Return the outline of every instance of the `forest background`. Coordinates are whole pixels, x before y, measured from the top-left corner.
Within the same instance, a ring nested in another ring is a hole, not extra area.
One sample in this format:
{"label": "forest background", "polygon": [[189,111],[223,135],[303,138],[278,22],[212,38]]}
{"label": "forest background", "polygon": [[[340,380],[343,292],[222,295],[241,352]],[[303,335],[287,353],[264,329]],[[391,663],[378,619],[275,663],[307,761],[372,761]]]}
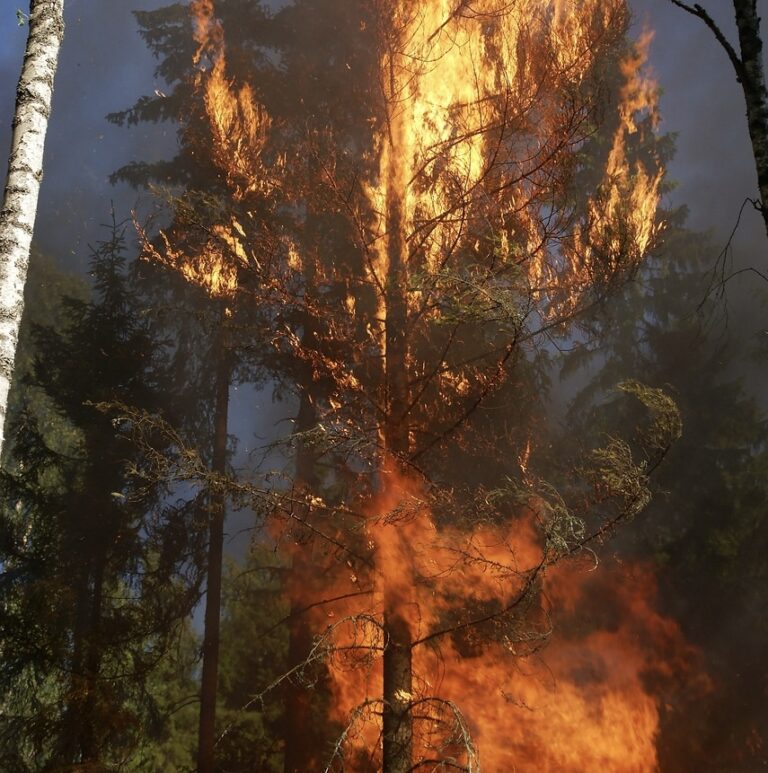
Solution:
{"label": "forest background", "polygon": [[[624,304],[647,304],[646,313],[661,321],[653,386],[670,385],[682,411],[687,433],[663,470],[661,487],[668,492],[610,548],[622,556],[642,556],[655,564],[659,586],[659,608],[679,622],[688,641],[705,653],[702,670],[712,675],[720,691],[699,714],[689,706],[684,725],[695,728],[696,743],[680,751],[681,734],[673,711],[665,737],[666,770],[683,770],[678,760],[696,755],[714,770],[753,770],[765,765],[765,708],[759,707],[767,686],[759,654],[768,638],[765,628],[765,565],[758,548],[765,545],[765,526],[758,528],[765,500],[764,461],[765,370],[764,289],[747,274],[728,283],[726,295],[710,299],[703,314],[698,308],[707,291],[706,269],[714,265],[727,241],[734,268],[763,264],[766,247],[759,218],[748,210],[731,240],[743,199],[752,194],[753,169],[743,118],[742,98],[724,57],[707,33],[662,0],[633,3],[638,33],[645,22],[656,33],[650,48],[650,64],[661,86],[662,132],[676,133],[676,154],[668,166],[669,179],[679,184],[664,195],[665,209],[688,208],[687,229],[709,235],[694,245],[690,263],[665,290],[624,300]],[[109,185],[110,174],[136,158],[151,162],[172,156],[176,141],[173,127],[142,123],[126,129],[105,122],[105,114],[125,109],[137,95],[164,88],[154,81],[154,64],[137,32],[131,11],[159,7],[156,3],[91,2],[75,0],[67,5],[67,35],[62,51],[46,157],[46,174],[37,221],[36,249],[66,272],[86,278],[91,270],[89,246],[104,240],[112,202],[119,218],[148,206],[129,185]],[[270,387],[260,391],[244,388],[231,392],[231,425],[240,427],[233,468],[247,467],[257,438],[268,438],[287,414],[285,404],[273,401]],[[647,369],[620,339],[612,373],[586,369],[563,381],[554,378],[550,420],[562,432],[570,402],[593,379],[640,377],[646,374],[621,369]],[[11,9],[0,21],[3,49],[0,55],[0,116],[11,115],[15,80],[25,38]],[[232,558],[243,561],[248,535],[227,542]],[[247,525],[248,515],[235,515],[227,530],[233,535]],[[716,472],[723,485],[709,490],[701,481]],[[10,126],[0,121],[0,147],[8,142]],[[83,288],[74,280],[55,279],[82,296]],[[734,32],[725,8],[717,17],[724,29]],[[165,749],[155,753],[184,755],[184,751]],[[642,305],[632,312],[642,318]]]}

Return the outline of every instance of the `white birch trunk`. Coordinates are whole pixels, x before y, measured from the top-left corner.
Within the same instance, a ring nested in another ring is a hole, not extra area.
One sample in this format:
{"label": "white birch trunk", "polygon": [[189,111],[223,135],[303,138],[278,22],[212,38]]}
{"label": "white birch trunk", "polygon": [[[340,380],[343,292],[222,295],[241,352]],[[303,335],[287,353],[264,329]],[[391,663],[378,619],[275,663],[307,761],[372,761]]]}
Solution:
{"label": "white birch trunk", "polygon": [[0,218],[0,453],[5,442],[5,423],[8,395],[13,374],[19,326],[23,309],[24,289],[42,172],[44,143],[51,105],[58,54],[64,31],[63,0],[31,0],[27,46],[17,92],[8,174]]}

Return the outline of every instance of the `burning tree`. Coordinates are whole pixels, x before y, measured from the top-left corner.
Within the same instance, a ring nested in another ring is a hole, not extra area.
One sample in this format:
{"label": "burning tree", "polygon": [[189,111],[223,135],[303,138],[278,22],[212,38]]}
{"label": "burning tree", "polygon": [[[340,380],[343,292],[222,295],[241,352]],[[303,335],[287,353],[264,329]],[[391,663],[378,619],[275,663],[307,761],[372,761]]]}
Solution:
{"label": "burning tree", "polygon": [[[625,48],[626,9],[623,3],[583,3],[569,6],[546,3],[374,3],[369,10],[379,57],[372,168],[366,178],[356,170],[345,174],[344,161],[324,161],[329,185],[347,209],[357,237],[363,271],[349,278],[345,307],[321,308],[329,339],[355,342],[338,363],[320,347],[317,368],[343,373],[320,412],[320,424],[336,453],[348,438],[374,475],[372,509],[365,508],[374,605],[353,617],[351,637],[341,648],[381,650],[383,694],[360,705],[382,712],[382,765],[386,771],[407,771],[434,758],[434,733],[422,731],[420,745],[414,740],[413,711],[425,713],[427,723],[439,724],[448,704],[429,697],[414,681],[415,649],[509,613],[529,603],[542,568],[581,544],[576,519],[567,513],[554,529],[573,528],[563,554],[534,551],[525,562],[515,552],[539,541],[522,536],[481,543],[436,525],[423,501],[425,489],[407,479],[414,474],[429,479],[446,461],[441,451],[450,437],[453,452],[471,437],[472,416],[507,382],[529,342],[572,321],[637,266],[654,237],[661,170],[629,161],[628,144],[637,130],[637,112],[655,110],[653,85],[641,76],[642,48]],[[496,573],[496,599],[506,598],[494,612],[440,624],[434,577],[453,587],[454,606],[473,577],[466,564]],[[587,180],[582,159],[590,143],[600,159],[598,136],[607,145],[589,195],[575,187]],[[606,66],[612,59],[623,76],[614,110],[605,109]],[[367,443],[361,451],[360,415],[366,416]],[[418,569],[422,552],[434,564],[432,572]],[[556,506],[550,503],[543,521],[555,521]],[[327,283],[339,275],[334,266],[326,264]],[[432,604],[419,593],[420,585],[430,588]],[[472,752],[466,743],[465,765],[472,769]],[[639,489],[625,500],[635,510]],[[447,731],[447,747],[461,739]],[[501,543],[506,561],[492,547]],[[439,560],[444,549],[454,561]]]}
{"label": "burning tree", "polygon": [[[180,272],[189,282],[204,288],[215,308],[213,359],[215,376],[210,472],[221,479],[226,473],[228,429],[229,391],[234,374],[233,331],[237,323],[238,295],[244,271],[261,271],[262,267],[256,252],[257,244],[264,252],[265,234],[250,233],[252,247],[246,248],[246,232],[234,213],[223,218],[214,206],[201,216],[200,202],[193,199],[177,199],[172,227],[160,232],[159,246],[152,243],[141,226],[137,225],[146,257]],[[195,0],[190,7],[195,41],[193,87],[202,94],[202,111],[190,124],[188,139],[191,145],[212,148],[211,161],[233,203],[260,208],[258,220],[249,209],[248,216],[260,224],[268,220],[274,174],[261,162],[269,120],[248,86],[235,91],[227,78],[224,42],[211,0]],[[215,481],[209,492],[209,538],[206,571],[206,594],[199,720],[198,771],[213,771],[214,759],[216,699],[218,680],[226,489]]]}
{"label": "burning tree", "polygon": [[[656,214],[663,171],[653,153],[655,85],[642,74],[645,41],[627,42],[628,13],[625,1],[369,0],[355,4],[353,16],[364,44],[347,50],[348,93],[368,98],[336,112],[308,109],[301,98],[291,105],[268,61],[256,72],[228,72],[224,49],[228,3],[192,2],[195,72],[178,80],[199,107],[183,107],[182,139],[214,171],[213,193],[174,199],[174,224],[144,246],[147,257],[172,266],[222,300],[222,330],[236,308],[257,307],[261,322],[259,366],[295,393],[299,407],[297,430],[286,443],[297,451],[292,491],[276,491],[272,531],[293,559],[292,618],[307,607],[340,617],[303,655],[297,641],[306,629],[292,627],[296,678],[306,663],[329,657],[340,707],[351,708],[366,750],[354,763],[400,773],[424,767],[477,770],[477,754],[456,699],[443,697],[433,683],[441,662],[456,665],[487,647],[515,655],[531,652],[547,635],[546,571],[562,559],[583,553],[644,506],[649,496],[647,477],[680,429],[676,410],[662,394],[635,384],[624,385],[653,411],[655,419],[634,445],[615,439],[593,454],[568,496],[535,478],[529,467],[536,434],[524,425],[501,433],[488,419],[519,387],[539,345],[554,337],[572,335],[579,318],[634,272],[660,230]],[[205,653],[218,616],[215,577],[220,570],[228,376],[222,376],[216,438],[216,504],[212,509]],[[261,22],[278,30],[293,13],[338,13],[322,3],[299,3]],[[491,470],[467,472],[472,447],[481,437],[485,447],[498,447]],[[212,769],[212,714],[208,718],[200,770]],[[307,559],[316,537],[325,543],[322,578]],[[353,744],[347,731],[336,749],[334,765]],[[339,663],[365,667],[350,681]],[[203,706],[212,701],[204,664]],[[283,55],[285,69],[309,57]],[[362,90],[354,71],[371,79]]]}

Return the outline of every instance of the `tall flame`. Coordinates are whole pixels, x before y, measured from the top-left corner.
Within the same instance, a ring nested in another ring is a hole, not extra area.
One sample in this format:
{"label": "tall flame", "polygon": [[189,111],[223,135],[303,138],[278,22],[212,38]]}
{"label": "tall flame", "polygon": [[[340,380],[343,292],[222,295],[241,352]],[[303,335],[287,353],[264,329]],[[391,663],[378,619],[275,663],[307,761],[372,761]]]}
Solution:
{"label": "tall flame", "polygon": [[[593,193],[575,203],[574,178],[580,152],[596,133],[600,56],[617,53],[627,21],[626,0],[375,0],[379,30],[381,111],[376,151],[378,172],[365,191],[372,211],[368,271],[379,300],[374,333],[389,358],[386,324],[392,320],[398,293],[407,305],[418,303],[431,287],[414,288],[408,278],[420,272],[434,279],[468,261],[500,263],[507,282],[523,282],[542,307],[541,314],[570,312],[596,283],[638,263],[658,234],[657,212],[662,171],[633,159],[630,147],[641,114],[656,116],[656,88],[643,73],[648,37],[622,58],[618,103],[604,125],[613,129]],[[680,664],[693,657],[675,625],[652,611],[652,580],[627,584],[620,574],[602,571],[599,582],[561,571],[544,571],[547,555],[531,519],[511,518],[503,528],[484,525],[464,531],[437,523],[417,483],[384,466],[384,493],[371,504],[365,530],[375,564],[370,608],[338,602],[332,613],[346,622],[332,628],[336,710],[341,721],[352,719],[346,747],[375,753],[381,733],[381,653],[388,632],[380,625],[384,611],[398,610],[407,623],[413,654],[413,693],[402,698],[419,706],[413,761],[450,757],[471,771],[481,762],[487,771],[580,771],[601,768],[620,773],[655,770],[661,698],[645,682],[658,673],[657,654]],[[201,93],[210,136],[205,148],[236,204],[270,192],[276,184],[263,159],[271,121],[249,85],[237,87],[227,77],[224,37],[212,0],[190,2],[197,48],[195,83]],[[241,221],[232,215],[208,228],[195,245],[187,235],[162,233],[163,251],[145,243],[147,251],[217,297],[231,297],[238,289],[240,268],[256,261]],[[572,631],[538,653],[561,609],[581,604],[595,584],[628,613],[625,621],[609,630]],[[339,597],[358,590],[360,580],[351,570],[340,582]],[[289,248],[288,265],[299,272],[306,257]],[[457,371],[453,387],[458,394],[471,391],[465,377]],[[505,626],[493,626],[502,609]],[[347,381],[351,393],[361,385]]]}
{"label": "tall flame", "polygon": [[[264,194],[272,189],[274,171],[268,172],[261,159],[270,128],[270,119],[262,105],[257,101],[250,85],[246,84],[237,89],[227,77],[223,28],[216,18],[214,0],[192,0],[189,7],[192,18],[194,39],[198,46],[192,61],[196,68],[195,87],[201,92],[210,135],[203,143],[203,149],[223,175],[229,192],[235,202],[243,201],[251,194]],[[231,216],[226,221],[201,229],[199,224],[181,222],[176,234],[161,231],[162,251],[152,244],[142,229],[138,228],[145,256],[177,270],[190,282],[202,287],[213,297],[229,298],[237,291],[240,267],[260,265],[252,249],[248,249],[245,229],[237,217]],[[202,238],[190,238],[191,229],[203,233]],[[209,72],[205,59],[211,64]]]}
{"label": "tall flame", "polygon": [[596,195],[589,203],[588,226],[576,230],[572,259],[574,280],[577,285],[587,286],[593,282],[595,258],[599,254],[615,266],[621,258],[628,259],[631,265],[637,265],[646,254],[660,230],[656,217],[664,170],[648,171],[641,161],[630,162],[627,150],[628,138],[638,131],[636,120],[638,114],[648,115],[655,128],[657,121],[657,88],[655,82],[645,75],[643,69],[652,35],[646,32],[636,45],[635,50],[620,64],[624,83],[620,93],[619,122],[607,160],[602,183]]}
{"label": "tall flame", "polygon": [[[381,84],[385,114],[379,140],[379,175],[367,193],[377,216],[373,231],[374,258],[370,266],[371,278],[381,288],[386,287],[394,240],[402,241],[403,260],[437,273],[449,263],[453,255],[492,235],[514,245],[507,259],[526,266],[533,288],[551,301],[567,287],[570,297],[565,305],[576,306],[585,290],[594,283],[599,258],[612,270],[620,260],[631,267],[645,254],[659,230],[656,219],[661,172],[629,159],[627,137],[635,131],[637,113],[656,114],[656,85],[643,74],[647,36],[621,62],[622,85],[616,110],[617,124],[600,185],[586,204],[586,217],[579,225],[562,208],[577,153],[594,133],[597,95],[592,93],[595,67],[620,38],[628,17],[624,0],[519,0],[513,4],[503,0],[398,0],[380,9]],[[399,218],[391,219],[393,201],[397,202]]]}
{"label": "tall flame", "polygon": [[[583,307],[587,294],[637,266],[659,232],[657,213],[662,172],[655,161],[635,160],[632,145],[642,115],[655,125],[656,87],[644,73],[648,36],[628,52],[622,42],[628,19],[625,0],[388,0],[377,7],[381,108],[376,150],[378,169],[366,192],[372,212],[367,271],[378,298],[374,335],[384,356],[387,422],[403,424],[408,405],[407,315],[422,303],[439,317],[444,305],[425,300],[444,274],[472,281],[467,265],[485,263],[499,284],[519,284],[543,317],[567,315]],[[646,677],[657,674],[656,656],[684,660],[692,655],[676,626],[652,611],[653,588],[627,590],[617,574],[601,573],[601,582],[614,585],[617,602],[638,615],[634,626],[558,639],[540,661],[538,651],[556,618],[550,598],[565,597],[575,578],[547,570],[547,553],[530,521],[513,517],[503,528],[479,527],[467,532],[436,524],[416,485],[383,462],[384,494],[373,504],[366,528],[375,559],[373,603],[367,610],[340,605],[334,614],[348,622],[332,628],[339,719],[351,719],[346,744],[374,756],[382,733],[381,660],[369,656],[386,648],[393,615],[403,617],[408,634],[394,644],[410,647],[413,658],[412,694],[389,697],[391,714],[404,702],[417,707],[413,763],[446,758],[471,771],[482,761],[486,770],[582,771],[600,767],[623,773],[655,770],[661,698],[646,686]],[[598,146],[599,167],[590,186],[575,190],[582,152],[591,141]],[[619,63],[618,103],[601,110],[605,59]],[[445,373],[455,394],[472,391],[463,372]],[[384,428],[386,450],[399,454],[409,442]],[[506,621],[503,629],[492,624],[500,616]]]}
{"label": "tall flame", "polygon": [[[707,679],[693,673],[698,653],[686,643],[677,625],[654,610],[655,582],[646,567],[603,567],[596,573],[574,563],[551,569],[530,582],[543,558],[541,542],[530,518],[516,518],[504,527],[480,526],[466,533],[436,524],[418,484],[390,471],[387,489],[371,506],[367,532],[376,552],[375,591],[370,609],[338,603],[331,613],[334,620],[350,614],[346,625],[335,624],[331,670],[334,681],[336,718],[346,725],[345,770],[376,770],[376,752],[381,734],[380,701],[381,660],[376,655],[384,645],[384,634],[374,623],[384,608],[396,605],[413,632],[413,694],[406,696],[415,709],[413,764],[450,759],[461,769],[490,771],[544,771],[573,773],[601,769],[616,773],[650,773],[658,768],[656,745],[666,689],[678,679],[707,691]],[[503,627],[477,622],[505,605],[510,609]],[[338,596],[351,592],[359,580],[351,575],[339,581]],[[553,628],[558,634],[543,646]]]}

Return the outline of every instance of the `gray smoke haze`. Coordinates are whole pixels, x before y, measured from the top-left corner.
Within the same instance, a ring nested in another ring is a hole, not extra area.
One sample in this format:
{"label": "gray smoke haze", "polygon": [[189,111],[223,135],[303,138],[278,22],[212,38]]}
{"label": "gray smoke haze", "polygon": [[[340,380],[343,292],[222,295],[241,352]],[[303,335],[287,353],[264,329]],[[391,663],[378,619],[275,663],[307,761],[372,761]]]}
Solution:
{"label": "gray smoke haze", "polygon": [[[661,131],[676,134],[676,155],[669,167],[669,177],[678,185],[665,202],[674,206],[685,205],[689,210],[688,225],[695,230],[711,232],[718,250],[724,245],[737,222],[739,211],[745,199],[758,197],[756,174],[749,140],[743,94],[725,52],[702,22],[673,5],[669,0],[632,0],[637,32],[647,27],[655,32],[650,53],[650,65],[661,87]],[[765,265],[768,252],[761,216],[748,205],[733,243],[735,265]],[[703,4],[724,33],[737,47],[738,41],[732,4],[723,0],[712,0]],[[752,276],[735,282],[731,289],[741,295],[757,280]],[[765,13],[767,2],[759,0],[757,9]]]}
{"label": "gray smoke haze", "polygon": [[[107,123],[105,114],[129,107],[138,96],[164,88],[153,76],[155,64],[139,34],[131,11],[165,6],[165,0],[70,0],[65,3],[67,28],[58,72],[46,150],[45,172],[36,227],[36,243],[67,267],[85,273],[89,245],[99,238],[113,199],[119,217],[127,216],[140,196],[126,185],[110,186],[108,175],[133,158],[149,161],[172,156],[175,140],[173,125],[142,125],[128,129]],[[664,204],[668,206],[687,205],[690,228],[713,231],[713,261],[733,228],[743,200],[758,193],[741,91],[725,54],[702,23],[665,0],[631,0],[636,34],[649,27],[654,33],[649,63],[662,89],[662,131],[677,134],[677,154],[668,172],[677,185]],[[15,89],[28,29],[16,25],[16,5],[5,0],[0,16],[0,149],[8,148]],[[753,275],[743,275],[729,286],[730,323],[739,336],[757,340],[763,333],[755,293],[764,292]],[[759,215],[748,207],[733,243],[735,266],[765,266],[768,249]],[[730,39],[737,40],[730,2],[709,0],[708,9]],[[750,365],[757,395],[764,369]],[[766,0],[758,4],[764,12]]]}
{"label": "gray smoke haze", "polygon": [[[150,161],[173,157],[176,143],[175,126],[143,124],[129,128],[115,126],[105,119],[106,114],[130,107],[139,96],[165,88],[153,75],[156,64],[139,35],[133,11],[154,9],[168,4],[168,0],[65,0],[66,31],[55,85],[53,109],[46,142],[44,173],[34,239],[42,251],[56,258],[63,267],[86,275],[89,257],[88,245],[104,237],[103,223],[108,223],[112,201],[119,219],[127,217],[138,202],[148,203],[150,198],[125,184],[109,185],[109,174],[132,160]],[[274,406],[268,390],[257,392],[248,386],[232,389],[231,430],[240,439],[233,465],[246,468],[258,454],[258,447],[275,434],[274,423],[283,421],[288,406]],[[17,26],[16,5],[4,0],[0,9],[0,150],[4,180],[16,89],[28,28]],[[234,524],[233,532],[246,525],[244,521]]]}
{"label": "gray smoke haze", "polygon": [[[126,186],[109,186],[107,176],[130,159],[151,160],[169,156],[175,141],[172,127],[141,126],[125,129],[106,123],[105,114],[128,107],[136,97],[164,87],[153,78],[154,63],[138,33],[131,11],[163,6],[162,0],[72,0],[66,3],[67,32],[62,51],[46,152],[46,169],[38,217],[37,240],[42,248],[81,267],[84,244],[98,236],[98,224],[108,215],[110,198],[114,199],[119,212],[128,212],[137,195]],[[704,25],[665,0],[631,0],[637,33],[647,26],[654,31],[650,62],[664,93],[662,101],[663,130],[678,134],[677,154],[669,175],[679,184],[667,203],[689,206],[691,228],[713,231],[722,243],[734,225],[743,199],[756,195],[755,175],[749,145],[741,91],[726,56]],[[15,4],[5,1],[0,16],[0,149],[8,148],[14,95],[27,29],[16,25]],[[747,211],[735,244],[739,262],[759,261],[767,253],[757,213]],[[737,39],[730,2],[709,0],[708,9],[732,40]]]}
{"label": "gray smoke haze", "polygon": [[[743,94],[727,55],[703,23],[666,0],[631,0],[637,32],[649,27],[655,33],[650,52],[650,65],[663,91],[660,106],[662,118],[661,131],[676,134],[676,155],[669,167],[669,178],[677,184],[665,203],[669,206],[685,205],[689,209],[688,227],[712,234],[713,253],[708,259],[713,263],[729,240],[745,199],[758,197],[756,172],[748,132]],[[765,349],[766,328],[764,307],[768,286],[754,274],[745,273],[728,283],[725,300],[731,337],[752,354]],[[734,269],[753,266],[765,271],[768,267],[768,249],[762,217],[748,204],[733,239],[731,255]],[[747,386],[766,411],[768,406],[764,388],[766,357],[761,356],[740,361],[739,367]],[[701,3],[738,51],[738,39],[732,3],[725,0],[710,0]],[[758,12],[765,15],[768,5],[767,0],[758,0]]]}
{"label": "gray smoke haze", "polygon": [[[74,0],[65,3],[66,32],[55,85],[53,109],[46,142],[45,173],[36,223],[36,242],[46,252],[53,255],[67,267],[83,271],[87,262],[87,244],[99,238],[99,224],[107,221],[112,198],[119,216],[126,216],[138,196],[125,185],[110,187],[107,177],[118,167],[134,158],[154,159],[167,156],[175,141],[172,127],[139,126],[126,131],[105,121],[105,114],[129,106],[138,95],[158,88],[153,79],[154,62],[137,33],[132,11],[156,7],[164,4],[155,0]],[[15,91],[28,30],[17,25],[14,4],[3,1],[0,22],[0,144],[5,174]]]}
{"label": "gray smoke haze", "polygon": [[[672,197],[675,203],[688,205],[691,211],[690,226],[698,230],[714,229],[719,233],[726,233],[733,227],[738,210],[745,197],[756,195],[756,178],[748,138],[743,97],[727,56],[703,23],[674,6],[667,0],[632,0],[637,28],[645,24],[655,32],[651,52],[651,65],[664,92],[661,102],[662,130],[678,134],[676,158],[670,168],[670,175],[680,184]],[[719,0],[703,4],[731,41],[738,42],[731,3]],[[745,233],[761,227],[756,212],[745,220]]]}
{"label": "gray smoke haze", "polygon": [[[165,6],[168,0],[69,0],[65,4],[67,29],[60,60],[46,150],[45,172],[36,227],[36,244],[66,267],[85,274],[89,244],[100,238],[113,200],[119,217],[126,217],[141,196],[126,185],[111,186],[107,179],[113,171],[134,158],[149,161],[172,156],[175,144],[174,126],[145,124],[127,129],[107,123],[105,114],[128,107],[140,95],[164,88],[153,76],[155,63],[138,33],[132,12]],[[690,209],[689,226],[713,232],[713,260],[729,236],[744,198],[756,195],[756,178],[748,138],[742,94],[727,57],[702,23],[665,0],[631,0],[637,35],[646,27],[654,31],[649,63],[664,93],[661,101],[662,131],[677,134],[677,153],[668,173],[678,185],[665,202],[667,206],[685,205]],[[0,149],[8,149],[15,89],[28,29],[17,25],[15,4],[5,0],[0,17]],[[283,412],[271,405],[267,393],[244,388],[234,397],[234,423],[241,428],[240,461],[244,465],[255,444],[254,433],[262,439],[274,434],[273,426]],[[757,341],[762,334],[756,292],[763,292],[752,275],[744,275],[729,285],[729,321],[736,335]],[[735,266],[764,265],[768,250],[759,215],[748,207],[733,244]],[[730,2],[709,0],[708,9],[730,39],[737,40]],[[764,370],[759,363],[744,366],[759,397]],[[264,418],[253,425],[254,412]],[[757,4],[765,11],[766,0]]]}

